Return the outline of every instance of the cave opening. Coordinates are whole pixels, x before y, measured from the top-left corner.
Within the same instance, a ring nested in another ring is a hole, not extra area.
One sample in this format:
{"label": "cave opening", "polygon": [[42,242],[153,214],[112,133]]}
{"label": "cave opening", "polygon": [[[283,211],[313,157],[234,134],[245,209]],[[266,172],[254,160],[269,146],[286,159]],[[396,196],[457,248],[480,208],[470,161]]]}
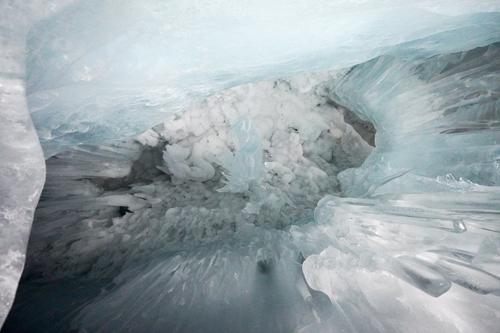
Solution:
{"label": "cave opening", "polygon": [[[12,16],[34,21],[18,31],[2,25],[0,32],[12,32],[2,43],[9,51],[0,63],[1,110],[0,127],[6,138],[0,142],[0,151],[9,158],[0,160],[0,222],[7,221],[2,247],[8,250],[4,267],[0,311],[8,311],[27,255],[16,301],[1,332],[220,332],[281,332],[494,331],[499,327],[500,263],[499,212],[500,156],[499,143],[500,55],[499,10],[491,3],[440,7],[417,1],[388,8],[375,3],[346,8],[336,2],[297,1],[273,7],[282,19],[266,15],[268,3],[245,4],[160,2],[97,0],[94,4],[77,2],[39,12],[37,4]],[[31,219],[45,172],[40,144],[46,161],[46,181],[31,229]],[[8,14],[19,8],[12,2]]]}
{"label": "cave opening", "polygon": [[[335,176],[344,170],[361,166],[374,147],[375,131],[373,124],[360,119],[355,113],[331,99],[329,95],[333,78],[350,71],[344,70],[248,84],[225,91],[194,104],[182,114],[173,116],[132,140],[74,147],[47,159],[47,179],[35,216],[28,251],[26,265],[19,289],[18,301],[5,325],[6,330],[30,330],[19,323],[27,323],[26,316],[35,317],[37,329],[67,329],[72,311],[93,297],[122,271],[161,253],[181,251],[190,247],[216,243],[250,224],[257,227],[281,229],[314,221],[314,210],[319,200],[326,195],[341,195],[341,185]],[[218,193],[226,180],[224,168],[218,158],[224,153],[234,154],[235,146],[229,127],[238,116],[250,112],[261,142],[260,154],[264,164],[273,163],[257,186],[263,191],[257,212],[245,212],[245,206],[251,199],[252,194],[248,189],[240,193]],[[89,289],[89,293],[77,294],[65,307],[47,302],[46,298],[57,298],[55,284],[60,288],[83,290]],[[270,277],[276,264],[274,257],[257,260],[256,267],[260,274]],[[50,308],[53,316],[36,315],[33,306]]]}

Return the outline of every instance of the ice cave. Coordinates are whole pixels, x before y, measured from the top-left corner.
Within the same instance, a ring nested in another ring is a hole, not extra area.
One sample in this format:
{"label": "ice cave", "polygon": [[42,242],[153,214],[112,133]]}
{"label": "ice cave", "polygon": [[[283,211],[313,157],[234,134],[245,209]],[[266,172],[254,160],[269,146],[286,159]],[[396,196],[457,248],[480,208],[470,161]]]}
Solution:
{"label": "ice cave", "polygon": [[312,332],[500,332],[500,0],[274,0],[270,1],[148,0],[5,0],[0,3],[0,322],[1,333],[46,332]]}

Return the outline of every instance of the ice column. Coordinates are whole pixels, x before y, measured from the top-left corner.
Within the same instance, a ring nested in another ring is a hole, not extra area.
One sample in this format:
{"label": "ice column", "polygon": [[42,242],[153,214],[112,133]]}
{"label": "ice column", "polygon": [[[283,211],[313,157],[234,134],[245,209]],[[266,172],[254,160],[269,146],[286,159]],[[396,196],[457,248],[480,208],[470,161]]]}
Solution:
{"label": "ice column", "polygon": [[220,192],[228,192],[239,193],[244,192],[254,185],[260,184],[266,172],[262,160],[261,140],[249,116],[244,115],[236,119],[231,127],[230,132],[235,148],[235,156],[227,153],[219,160],[219,164],[223,166],[228,171],[224,175],[227,179],[225,186],[218,190]]}

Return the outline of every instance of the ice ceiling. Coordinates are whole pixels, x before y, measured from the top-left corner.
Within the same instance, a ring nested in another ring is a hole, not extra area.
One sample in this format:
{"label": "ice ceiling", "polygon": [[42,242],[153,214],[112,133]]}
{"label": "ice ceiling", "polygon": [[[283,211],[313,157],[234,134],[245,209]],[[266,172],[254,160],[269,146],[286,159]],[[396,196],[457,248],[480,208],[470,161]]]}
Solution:
{"label": "ice ceiling", "polygon": [[24,271],[16,300],[2,332],[80,331],[85,332],[368,332],[406,331],[495,332],[500,326],[500,224],[500,1],[272,1],[102,1],[12,1],[0,3],[0,154],[0,278],[0,314],[3,323],[11,307],[25,261]]}

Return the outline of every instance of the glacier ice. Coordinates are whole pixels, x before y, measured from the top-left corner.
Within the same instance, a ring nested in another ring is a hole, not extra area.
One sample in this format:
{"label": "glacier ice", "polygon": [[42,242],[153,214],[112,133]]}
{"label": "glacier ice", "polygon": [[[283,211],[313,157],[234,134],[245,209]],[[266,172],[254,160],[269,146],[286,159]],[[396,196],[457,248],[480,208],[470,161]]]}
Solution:
{"label": "glacier ice", "polygon": [[7,332],[30,331],[235,331],[266,332],[407,331],[494,332],[499,328],[500,264],[499,212],[500,143],[500,3],[496,1],[392,1],[374,2],[342,1],[210,2],[96,1],[5,2],[0,4],[2,52],[0,59],[1,199],[1,319],[8,313],[22,268],[31,221],[45,175],[41,145],[46,158],[47,178],[31,232],[24,273],[14,308],[3,329]]}
{"label": "glacier ice", "polygon": [[303,73],[345,68],[390,52],[405,58],[427,57],[439,53],[449,53],[486,45],[494,41],[499,32],[498,2],[489,2],[465,1],[459,7],[452,1],[436,4],[426,1],[400,1],[365,3],[337,1],[276,1],[271,7],[267,1],[256,1],[250,4],[244,1],[234,1],[230,6],[223,2],[199,1],[192,3],[181,1],[128,1],[126,5],[120,5],[114,1],[99,0],[91,3],[78,2],[33,27],[27,37],[26,82],[28,104],[46,157],[50,157],[65,147],[83,143],[94,143],[135,136],[206,96],[241,84]]}
{"label": "glacier ice", "polygon": [[228,154],[222,157],[218,163],[227,170],[223,175],[227,178],[226,185],[217,190],[221,192],[228,192],[239,193],[244,192],[250,188],[257,185],[261,182],[265,175],[266,170],[262,161],[262,151],[260,138],[255,128],[251,119],[248,115],[243,115],[236,119],[230,128],[230,132],[234,146],[235,152],[234,156]]}
{"label": "glacier ice", "polygon": [[[0,162],[1,166],[0,175],[0,264],[1,268],[0,279],[0,318],[6,318],[13,301],[20,275],[24,265],[26,248],[34,212],[45,178],[45,170],[43,154],[36,138],[36,133],[28,113],[23,92],[23,84],[21,79],[9,79],[0,78],[0,132],[2,136],[0,143]],[[5,320],[0,319],[0,324]]]}

